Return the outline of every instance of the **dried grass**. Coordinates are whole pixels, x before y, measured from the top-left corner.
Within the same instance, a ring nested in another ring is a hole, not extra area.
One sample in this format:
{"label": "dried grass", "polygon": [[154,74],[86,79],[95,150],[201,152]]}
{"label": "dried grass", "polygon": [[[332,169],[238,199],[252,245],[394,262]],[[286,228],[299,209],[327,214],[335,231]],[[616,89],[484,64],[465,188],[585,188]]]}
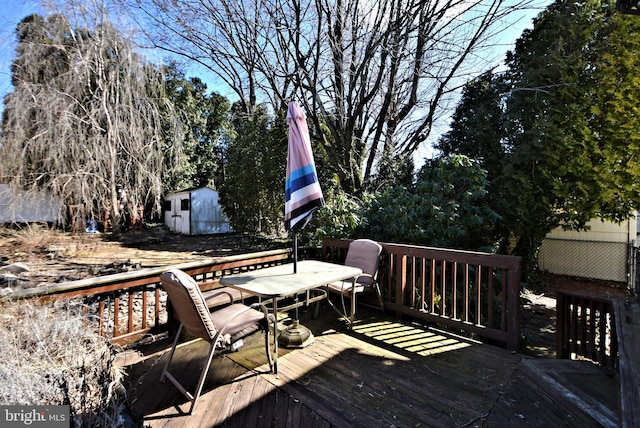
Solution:
{"label": "dried grass", "polygon": [[49,246],[56,243],[59,239],[60,233],[46,225],[34,223],[33,224],[17,225],[13,227],[0,227],[0,236],[9,243],[14,248],[19,248],[21,253],[25,254],[37,253],[41,252]]}
{"label": "dried grass", "polygon": [[69,405],[75,427],[116,427],[124,424],[123,415],[124,388],[122,382],[123,373],[113,365],[115,351],[107,341],[86,327],[80,305],[69,301],[52,304],[43,304],[26,301],[7,301],[2,303],[0,320],[0,405]]}

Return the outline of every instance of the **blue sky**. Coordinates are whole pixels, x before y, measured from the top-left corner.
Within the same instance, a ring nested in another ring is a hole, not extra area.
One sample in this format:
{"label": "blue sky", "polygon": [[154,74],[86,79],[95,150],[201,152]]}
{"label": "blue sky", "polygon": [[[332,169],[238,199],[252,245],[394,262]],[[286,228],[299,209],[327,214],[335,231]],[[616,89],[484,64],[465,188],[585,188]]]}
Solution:
{"label": "blue sky", "polygon": [[18,23],[25,17],[40,10],[39,1],[31,0],[3,0],[0,6],[0,101],[7,92],[11,90],[10,77],[10,65],[15,53],[15,29]]}
{"label": "blue sky", "polygon": [[[38,0],[2,0],[0,7],[0,114],[3,108],[2,100],[5,94],[11,90],[10,77],[10,65],[15,53],[15,29],[17,25],[23,18],[32,13],[42,13],[42,9]],[[510,16],[509,27],[501,34],[502,44],[495,46],[495,54],[500,56],[503,60],[505,52],[512,48],[514,42],[521,34],[524,29],[530,27],[532,19],[539,13],[539,10],[531,10]],[[209,89],[224,94],[226,91],[218,89],[210,86]],[[204,82],[208,82],[206,76],[200,76]],[[539,0],[542,2],[546,0]]]}

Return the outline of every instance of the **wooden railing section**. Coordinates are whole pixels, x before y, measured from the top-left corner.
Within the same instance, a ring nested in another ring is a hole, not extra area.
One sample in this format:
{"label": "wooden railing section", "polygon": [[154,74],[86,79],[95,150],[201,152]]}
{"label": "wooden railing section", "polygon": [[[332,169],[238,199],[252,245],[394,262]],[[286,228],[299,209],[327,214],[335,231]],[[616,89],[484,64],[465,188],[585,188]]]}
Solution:
{"label": "wooden railing section", "polygon": [[619,360],[618,371],[620,382],[620,426],[624,428],[640,427],[640,383],[638,378],[640,371],[640,302],[636,294],[635,299],[615,299],[613,303],[615,315],[617,336],[619,340],[618,345]]}
{"label": "wooden railing section", "polygon": [[567,291],[558,291],[556,305],[556,357],[560,359],[575,359],[580,357],[589,359],[608,369],[613,369],[617,367],[618,345],[613,302],[610,298],[574,293]]}
{"label": "wooden railing section", "polygon": [[205,290],[219,286],[219,278],[223,276],[249,270],[285,263],[291,260],[291,250],[274,250],[270,251],[218,258],[155,268],[147,268],[134,271],[28,289],[13,293],[9,298],[37,298],[43,300],[49,300],[67,298],[80,298],[90,326],[96,329],[113,343],[124,344],[134,341],[155,330],[164,331],[170,321],[166,305],[166,295],[160,285],[160,275],[171,267],[180,268],[200,282],[206,282]]}
{"label": "wooden railing section", "polygon": [[557,292],[556,323],[556,357],[562,359],[570,359],[587,358],[611,371],[617,371],[620,391],[619,427],[640,427],[640,389],[638,381],[638,373],[640,373],[640,303],[637,298],[625,297],[609,298],[565,291]]}
{"label": "wooden railing section", "polygon": [[[521,261],[519,257],[427,247],[382,243],[383,249],[378,278],[382,291],[385,309],[392,311],[399,317],[406,316],[439,324],[504,343],[509,350],[518,350],[518,343],[520,324],[520,296]],[[326,260],[343,263],[350,240],[324,240],[322,253]]]}
{"label": "wooden railing section", "polygon": [[[504,343],[511,350],[518,350],[520,315],[519,307],[520,259],[516,257],[435,248],[383,243],[383,254],[378,275],[386,308],[400,317],[404,316],[436,323]],[[170,267],[180,268],[211,289],[219,285],[219,277],[243,271],[291,262],[291,250],[274,250],[265,252],[218,258],[169,266],[145,269],[31,289],[12,294],[11,298],[38,298],[42,299],[81,298],[90,324],[114,343],[124,344],[166,328],[171,321],[166,306],[166,295],[160,286],[159,276]],[[326,260],[343,263],[349,240],[324,240],[321,257]],[[299,258],[313,258],[318,256],[316,249],[304,249]]]}

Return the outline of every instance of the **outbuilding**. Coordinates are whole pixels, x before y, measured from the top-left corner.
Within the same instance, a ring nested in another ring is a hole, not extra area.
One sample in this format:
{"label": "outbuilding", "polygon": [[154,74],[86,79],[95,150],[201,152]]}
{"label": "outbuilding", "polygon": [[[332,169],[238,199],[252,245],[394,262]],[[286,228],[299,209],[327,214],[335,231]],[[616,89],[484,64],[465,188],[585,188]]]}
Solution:
{"label": "outbuilding", "polygon": [[173,232],[188,235],[201,235],[223,233],[232,231],[230,224],[219,202],[219,192],[205,186],[191,189],[182,190],[168,195],[164,198],[163,208],[164,224]]}
{"label": "outbuilding", "polygon": [[27,223],[45,222],[54,224],[60,221],[60,209],[61,205],[59,201],[51,196],[43,192],[31,192],[15,189],[7,184],[0,184],[0,224]]}

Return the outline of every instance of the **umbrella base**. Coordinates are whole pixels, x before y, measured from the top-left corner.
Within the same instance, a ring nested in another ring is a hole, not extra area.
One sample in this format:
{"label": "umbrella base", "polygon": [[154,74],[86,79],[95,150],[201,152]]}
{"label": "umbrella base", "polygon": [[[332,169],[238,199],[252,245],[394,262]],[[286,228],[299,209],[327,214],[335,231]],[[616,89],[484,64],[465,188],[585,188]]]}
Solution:
{"label": "umbrella base", "polygon": [[286,348],[303,348],[315,342],[315,340],[313,335],[307,327],[300,325],[298,320],[294,320],[292,324],[282,331],[278,340],[279,345]]}

